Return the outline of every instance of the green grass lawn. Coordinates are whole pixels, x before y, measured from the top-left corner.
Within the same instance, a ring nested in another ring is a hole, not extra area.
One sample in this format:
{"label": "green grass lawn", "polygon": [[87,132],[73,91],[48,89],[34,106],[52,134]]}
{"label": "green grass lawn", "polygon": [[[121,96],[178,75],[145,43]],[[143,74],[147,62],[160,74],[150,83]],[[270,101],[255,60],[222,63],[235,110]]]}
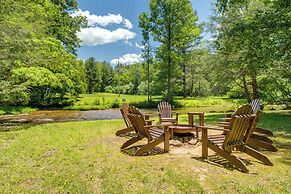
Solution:
{"label": "green grass lawn", "polygon": [[[123,95],[104,93],[95,93],[93,94],[82,94],[78,100],[73,106],[65,107],[65,109],[78,110],[102,109],[115,108],[119,107],[123,103],[128,103],[135,106],[142,108],[146,108],[148,107],[152,108],[156,108],[158,103],[163,100],[161,96],[153,96],[153,102],[148,106],[147,100],[147,96],[143,95]],[[185,99],[181,97],[174,97],[174,106],[187,108],[196,107],[198,111],[208,111],[206,112],[217,111],[215,112],[227,111],[235,109],[238,105],[247,102],[244,100],[232,99],[220,97],[205,97],[199,98],[189,97]]]}
{"label": "green grass lawn", "polygon": [[[272,130],[275,134],[274,141],[279,150],[275,153],[263,151],[274,163],[273,167],[266,166],[254,159],[249,158],[244,153],[241,158],[248,158],[251,163],[247,166],[250,171],[248,175],[233,169],[224,167],[204,161],[189,154],[176,155],[171,153],[134,157],[126,153],[120,152],[119,147],[128,139],[124,137],[115,137],[114,132],[125,125],[122,120],[106,121],[71,122],[19,127],[7,132],[0,132],[0,193],[290,193],[291,139],[291,114],[286,113],[264,113],[259,125]],[[219,114],[207,114],[206,122],[212,124],[223,115]],[[182,116],[180,121],[186,121],[186,117]]]}
{"label": "green grass lawn", "polygon": [[0,115],[9,114],[19,114],[32,112],[37,110],[37,108],[33,108],[25,106],[0,106]]}
{"label": "green grass lawn", "polygon": [[[109,93],[95,93],[93,94],[81,94],[77,101],[73,105],[62,108],[68,110],[101,110],[120,107],[120,105],[124,103],[128,103],[133,106],[140,108],[157,108],[158,103],[163,100],[161,96],[153,96],[151,104],[148,104],[146,95],[121,95]],[[195,107],[195,111],[212,112],[233,112],[239,105],[247,103],[245,99],[232,99],[224,97],[189,97],[184,99],[176,96],[174,99],[174,103],[173,106],[180,111],[179,108],[183,112],[188,111],[192,111]],[[26,113],[31,112],[37,110],[36,108],[21,106],[16,107],[10,106],[0,106],[0,115],[7,114],[13,114]],[[282,106],[272,105],[267,105],[264,110],[271,110],[269,109],[280,110],[285,108]]]}

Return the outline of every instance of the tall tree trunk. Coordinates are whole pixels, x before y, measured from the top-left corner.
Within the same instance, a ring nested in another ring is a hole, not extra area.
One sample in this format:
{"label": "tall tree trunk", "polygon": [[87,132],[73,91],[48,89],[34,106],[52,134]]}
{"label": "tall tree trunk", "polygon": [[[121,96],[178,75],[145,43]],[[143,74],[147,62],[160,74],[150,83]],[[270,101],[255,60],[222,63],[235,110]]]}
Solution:
{"label": "tall tree trunk", "polygon": [[171,90],[171,63],[170,48],[170,44],[168,47],[169,50],[167,51],[169,52],[168,55],[168,64],[166,65],[168,65],[167,69],[168,67],[167,78],[168,76],[167,84],[168,92],[167,97],[167,101],[170,103],[172,103]]}
{"label": "tall tree trunk", "polygon": [[147,63],[147,67],[148,81],[147,79],[148,83],[147,82],[148,86],[148,93],[147,91],[148,95],[148,102],[152,101],[151,100],[151,96],[150,85],[150,80],[151,82],[150,77],[150,46],[148,41],[147,58],[148,56]]}
{"label": "tall tree trunk", "polygon": [[251,98],[250,92],[249,92],[247,84],[245,75],[243,73],[242,77],[243,85],[245,96],[249,103],[250,102],[251,102],[252,99]]}
{"label": "tall tree trunk", "polygon": [[183,98],[186,98],[187,97],[186,84],[186,55],[185,57],[186,53],[186,50],[184,49],[182,49],[183,59],[183,65],[182,63],[183,71]]}
{"label": "tall tree trunk", "polygon": [[167,47],[168,46],[167,50],[168,54],[167,67],[168,68],[167,75],[168,80],[167,81],[168,94],[167,95],[167,101],[170,103],[172,103],[171,88],[171,37],[172,39],[171,31],[171,27],[169,24],[168,29],[168,43]]}
{"label": "tall tree trunk", "polygon": [[256,75],[252,75],[252,85],[253,95],[253,99],[258,99],[259,98],[258,85],[256,77]]}
{"label": "tall tree trunk", "polygon": [[190,94],[191,96],[193,94],[194,80],[194,74],[193,69],[193,65],[191,65],[191,72],[190,70],[191,74],[191,81]]}

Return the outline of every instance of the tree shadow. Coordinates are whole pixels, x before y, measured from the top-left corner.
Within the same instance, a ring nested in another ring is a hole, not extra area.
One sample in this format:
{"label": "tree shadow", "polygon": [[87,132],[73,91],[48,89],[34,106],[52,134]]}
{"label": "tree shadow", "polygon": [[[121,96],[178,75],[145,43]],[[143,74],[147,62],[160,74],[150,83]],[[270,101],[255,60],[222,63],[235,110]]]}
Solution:
{"label": "tree shadow", "polygon": [[35,126],[35,124],[23,124],[19,125],[0,125],[0,133],[10,132],[13,131],[17,131],[26,130],[31,128]]}

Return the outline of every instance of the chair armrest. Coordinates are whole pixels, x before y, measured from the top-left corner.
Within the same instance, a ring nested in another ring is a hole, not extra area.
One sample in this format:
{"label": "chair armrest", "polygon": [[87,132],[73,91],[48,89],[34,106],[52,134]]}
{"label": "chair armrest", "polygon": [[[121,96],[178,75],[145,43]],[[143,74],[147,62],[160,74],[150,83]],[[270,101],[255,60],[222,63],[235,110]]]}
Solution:
{"label": "chair armrest", "polygon": [[145,120],[149,120],[150,116],[150,114],[143,114],[145,119]]}
{"label": "chair armrest", "polygon": [[215,130],[228,132],[231,130],[227,129],[219,128],[204,126],[195,126],[198,128],[206,130],[206,129]]}
{"label": "chair armrest", "polygon": [[232,118],[219,118],[219,120],[228,121],[232,120],[230,119]]}
{"label": "chair armrest", "polygon": [[172,113],[178,115],[182,113],[178,112],[172,111]]}
{"label": "chair armrest", "polygon": [[172,125],[173,124],[168,124],[170,125],[147,125],[143,126],[146,128],[157,127],[168,127]]}
{"label": "chair armrest", "polygon": [[178,120],[180,112],[176,112],[174,111],[171,113],[176,115],[176,119],[178,123]]}

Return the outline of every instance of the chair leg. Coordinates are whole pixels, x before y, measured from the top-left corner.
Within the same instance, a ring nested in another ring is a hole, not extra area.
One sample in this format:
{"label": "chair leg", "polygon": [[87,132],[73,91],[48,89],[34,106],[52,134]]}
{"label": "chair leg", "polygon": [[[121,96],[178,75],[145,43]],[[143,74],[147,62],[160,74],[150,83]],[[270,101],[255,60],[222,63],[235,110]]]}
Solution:
{"label": "chair leg", "polygon": [[248,173],[249,171],[246,167],[241,160],[234,156],[222,149],[218,146],[214,144],[210,143],[208,143],[208,147],[217,153],[230,162],[237,168],[241,170],[243,172]]}
{"label": "chair leg", "polygon": [[151,150],[151,149],[159,144],[164,141],[164,136],[162,136],[145,145],[140,148],[135,154],[136,156],[140,156],[141,155],[147,151]]}
{"label": "chair leg", "polygon": [[124,129],[118,130],[115,134],[116,136],[120,136],[122,134],[129,132],[134,131],[134,128],[133,127],[129,127]]}
{"label": "chair leg", "polygon": [[272,162],[264,155],[259,152],[256,150],[247,146],[246,145],[243,149],[243,153],[244,152],[257,159],[267,165],[272,166],[273,166]]}
{"label": "chair leg", "polygon": [[252,139],[261,141],[266,142],[272,144],[273,142],[271,139],[265,136],[264,136],[257,134],[252,134],[250,138],[252,138]]}
{"label": "chair leg", "polygon": [[123,144],[120,149],[124,149],[133,144],[140,140],[140,138],[136,137],[134,137],[130,139]]}
{"label": "chair leg", "polygon": [[166,131],[165,129],[164,138],[164,150],[165,152],[169,152],[169,147],[170,133],[169,129],[167,129]]}
{"label": "chair leg", "polygon": [[247,140],[247,145],[251,146],[252,147],[256,148],[260,147],[268,150],[273,152],[277,152],[279,150],[276,147],[269,143],[253,139],[254,138],[249,138],[248,142]]}
{"label": "chair leg", "polygon": [[270,136],[273,136],[274,135],[271,131],[261,128],[258,127],[254,129],[254,132],[256,132]]}

